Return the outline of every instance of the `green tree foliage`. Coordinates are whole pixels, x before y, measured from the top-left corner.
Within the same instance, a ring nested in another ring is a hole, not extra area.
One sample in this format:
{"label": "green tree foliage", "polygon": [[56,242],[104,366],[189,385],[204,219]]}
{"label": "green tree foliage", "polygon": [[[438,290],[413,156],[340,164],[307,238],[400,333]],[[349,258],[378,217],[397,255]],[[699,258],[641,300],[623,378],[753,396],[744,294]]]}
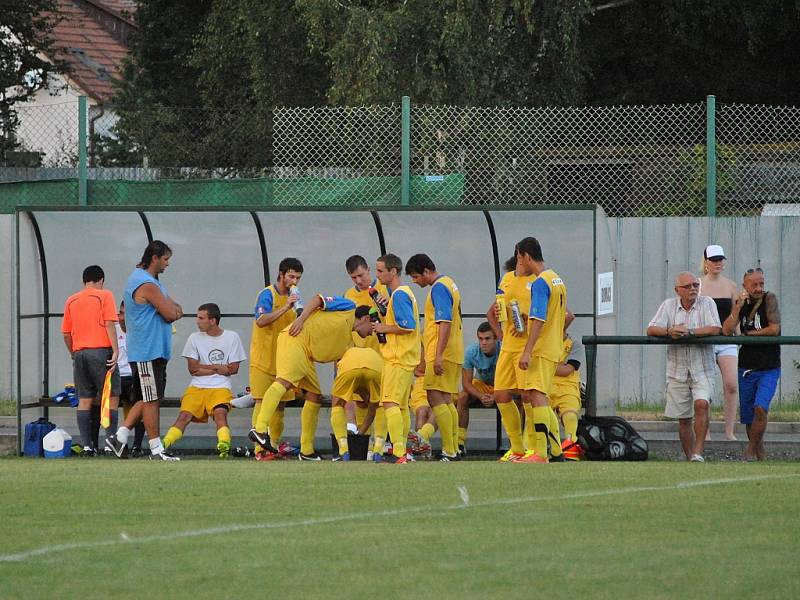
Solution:
{"label": "green tree foliage", "polygon": [[[15,134],[19,119],[13,106],[28,99],[39,90],[47,87],[53,76],[66,70],[65,63],[56,56],[50,34],[57,22],[54,0],[0,0],[0,155],[6,158],[6,153],[18,147]],[[45,60],[42,55],[48,56],[50,60]]]}

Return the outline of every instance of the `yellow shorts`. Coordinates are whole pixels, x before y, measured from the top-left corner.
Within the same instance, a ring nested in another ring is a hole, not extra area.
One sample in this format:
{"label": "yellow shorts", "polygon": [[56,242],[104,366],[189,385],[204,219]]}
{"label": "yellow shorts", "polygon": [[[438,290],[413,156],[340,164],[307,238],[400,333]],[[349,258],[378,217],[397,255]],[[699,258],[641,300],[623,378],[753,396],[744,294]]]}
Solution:
{"label": "yellow shorts", "polygon": [[414,378],[413,369],[408,369],[395,365],[389,363],[385,363],[381,380],[381,404],[390,403],[396,403],[402,408],[408,407],[408,402],[412,387]]}
{"label": "yellow shorts", "polygon": [[416,377],[414,382],[409,401],[409,408],[414,411],[420,408],[426,407],[430,407],[427,396],[427,392],[424,387],[424,377]]}
{"label": "yellow shorts", "polygon": [[333,382],[332,389],[332,395],[348,402],[353,401],[358,402],[364,399],[359,392],[363,392],[367,400],[374,403],[378,403],[380,399],[381,381],[381,372],[364,367],[356,369],[352,369],[344,372],[337,375]]}
{"label": "yellow shorts", "polygon": [[511,390],[523,390],[524,376],[525,371],[520,370],[518,364],[521,352],[515,352],[505,351],[501,349],[496,366],[494,385],[494,389],[502,391]]}
{"label": "yellow shorts", "polygon": [[551,393],[548,398],[551,408],[559,414],[572,411],[572,412],[580,413],[581,403],[579,392],[574,392],[560,393],[565,390],[560,389],[556,390],[555,386],[551,386]]}
{"label": "yellow shorts", "polygon": [[315,365],[307,355],[303,346],[299,340],[285,332],[280,332],[278,339],[276,356],[277,360],[276,367],[277,377],[289,382],[294,386],[316,394],[322,394]]}
{"label": "yellow shorts", "polygon": [[550,393],[555,372],[558,363],[539,357],[532,357],[528,368],[524,373],[523,384],[521,389],[526,390],[536,390],[546,395]]}
{"label": "yellow shorts", "polygon": [[458,394],[462,368],[461,364],[451,362],[446,360],[442,362],[444,371],[441,375],[435,375],[433,361],[426,362],[426,369],[424,377],[424,389],[445,392],[445,393]]}
{"label": "yellow shorts", "polygon": [[208,421],[208,417],[212,415],[215,408],[221,406],[229,410],[231,409],[230,402],[234,396],[229,388],[199,388],[191,386],[185,390],[181,401],[180,410],[191,414],[194,422],[199,422],[204,423]]}
{"label": "yellow shorts", "polygon": [[[249,370],[249,385],[252,397],[257,401],[261,401],[265,392],[275,381],[275,376],[267,373],[255,367],[251,366]],[[281,400],[283,402],[292,401],[295,397],[295,392],[293,389],[287,391]]]}

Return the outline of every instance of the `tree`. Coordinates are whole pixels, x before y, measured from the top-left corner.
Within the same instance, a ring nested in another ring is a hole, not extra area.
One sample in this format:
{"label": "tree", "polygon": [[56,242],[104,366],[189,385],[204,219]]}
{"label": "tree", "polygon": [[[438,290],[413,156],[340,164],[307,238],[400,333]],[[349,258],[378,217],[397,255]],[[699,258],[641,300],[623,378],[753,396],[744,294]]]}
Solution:
{"label": "tree", "polygon": [[54,0],[27,0],[23,2],[12,0],[0,0],[0,85],[0,152],[5,156],[7,151],[13,150],[19,146],[15,134],[19,119],[14,108],[15,104],[25,101],[39,90],[47,87],[54,75],[66,71],[66,63],[57,57],[50,34],[58,19]]}

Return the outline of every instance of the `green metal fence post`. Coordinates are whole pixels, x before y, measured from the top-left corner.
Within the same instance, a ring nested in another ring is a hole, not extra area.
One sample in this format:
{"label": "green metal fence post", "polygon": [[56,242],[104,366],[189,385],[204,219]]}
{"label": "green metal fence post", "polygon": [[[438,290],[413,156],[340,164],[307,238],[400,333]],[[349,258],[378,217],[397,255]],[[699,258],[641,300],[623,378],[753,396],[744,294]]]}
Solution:
{"label": "green metal fence post", "polygon": [[717,175],[716,140],[716,104],[714,95],[707,95],[706,128],[706,192],[707,216],[712,217],[716,217],[716,179]]}
{"label": "green metal fence post", "polygon": [[402,96],[401,113],[401,205],[406,206],[410,205],[410,124],[411,120],[410,115],[410,96]]}
{"label": "green metal fence post", "polygon": [[87,181],[88,177],[87,164],[87,96],[80,96],[78,100],[78,206],[87,206]]}

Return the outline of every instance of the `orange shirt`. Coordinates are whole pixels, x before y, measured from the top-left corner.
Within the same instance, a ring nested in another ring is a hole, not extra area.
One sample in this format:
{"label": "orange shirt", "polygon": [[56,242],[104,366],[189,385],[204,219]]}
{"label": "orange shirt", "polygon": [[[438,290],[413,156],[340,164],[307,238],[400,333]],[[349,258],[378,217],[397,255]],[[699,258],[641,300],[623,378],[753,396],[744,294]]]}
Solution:
{"label": "orange shirt", "polygon": [[108,348],[112,347],[106,328],[106,322],[114,322],[118,320],[115,300],[111,290],[86,288],[69,297],[65,304],[61,331],[72,335],[72,352],[88,348]]}

